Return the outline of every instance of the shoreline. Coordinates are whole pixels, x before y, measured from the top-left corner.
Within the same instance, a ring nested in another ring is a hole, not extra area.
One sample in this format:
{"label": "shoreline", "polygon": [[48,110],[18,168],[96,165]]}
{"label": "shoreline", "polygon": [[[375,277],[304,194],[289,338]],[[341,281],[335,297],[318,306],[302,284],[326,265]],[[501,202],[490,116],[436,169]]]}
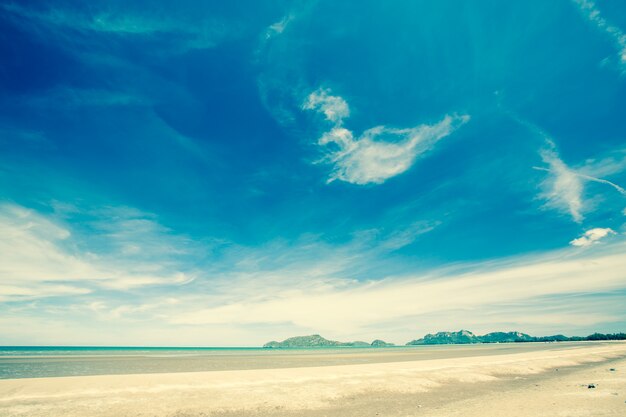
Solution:
{"label": "shoreline", "polygon": [[0,379],[0,413],[11,417],[34,416],[125,416],[203,416],[224,413],[247,413],[251,415],[271,415],[272,410],[294,413],[315,412],[341,406],[346,399],[366,395],[384,396],[429,394],[437,397],[438,388],[460,384],[480,385],[487,382],[497,383],[519,378],[548,376],[551,370],[626,359],[626,343],[615,342],[565,349],[551,349],[520,353],[436,359],[328,366],[176,373],[84,376],[46,378]]}
{"label": "shoreline", "polygon": [[169,356],[156,351],[140,355],[128,355],[120,353],[110,354],[97,353],[92,355],[72,354],[62,355],[0,356],[0,380],[26,378],[102,375],[119,375],[222,371],[237,370],[274,369],[377,363],[390,363],[402,361],[420,361],[432,359],[449,359],[488,355],[497,356],[514,353],[559,351],[624,343],[604,341],[600,342],[573,342],[547,343],[541,342],[418,346],[387,348],[287,349],[272,349],[252,351],[231,350],[209,351],[190,355],[187,351],[172,352]]}

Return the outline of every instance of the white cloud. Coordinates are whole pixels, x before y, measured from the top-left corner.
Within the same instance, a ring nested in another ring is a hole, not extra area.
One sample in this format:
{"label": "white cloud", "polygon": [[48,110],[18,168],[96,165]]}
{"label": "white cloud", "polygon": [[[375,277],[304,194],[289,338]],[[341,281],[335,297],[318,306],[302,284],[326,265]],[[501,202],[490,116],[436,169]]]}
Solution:
{"label": "white cloud", "polygon": [[[254,297],[266,293],[263,278],[271,277],[276,293],[283,294],[304,291],[313,293],[326,288],[337,288],[353,282],[357,270],[376,265],[381,254],[393,251],[408,244],[437,226],[438,222],[424,221],[403,225],[397,230],[376,230],[367,235],[355,234],[351,240],[340,245],[324,243],[318,236],[305,236],[293,242],[273,241],[264,246],[252,248],[208,239],[198,242],[174,233],[156,221],[156,217],[132,208],[120,206],[85,209],[61,202],[52,202],[54,214],[44,215],[15,204],[0,204],[0,233],[4,238],[0,243],[0,301],[33,299],[51,296],[91,293],[90,298],[99,296],[106,289],[124,290],[153,285],[175,287],[189,282],[200,273],[193,269],[206,260],[214,245],[220,246],[219,262],[214,260],[202,267],[202,275],[212,279],[195,282],[194,291],[198,291],[206,302],[234,287],[240,288],[236,296],[248,295]],[[257,288],[251,283],[262,282]],[[142,296],[135,301],[141,303]]]}
{"label": "white cloud", "polygon": [[[550,329],[563,332],[577,327],[563,318],[585,316],[589,325],[614,320],[621,310],[614,305],[591,306],[593,293],[626,289],[624,245],[618,238],[592,251],[581,252],[572,248],[552,253],[473,264],[455,264],[443,269],[415,272],[415,264],[407,274],[407,265],[387,256],[437,226],[437,222],[425,221],[406,224],[393,230],[373,229],[356,233],[349,242],[329,243],[316,236],[306,236],[294,241],[278,240],[259,247],[248,247],[229,244],[220,249],[220,256],[203,267],[205,279],[199,279],[183,287],[176,286],[178,275],[170,268],[161,268],[169,251],[185,245],[155,222],[155,218],[133,209],[121,207],[105,208],[89,215],[90,231],[113,243],[105,245],[99,240],[91,241],[101,251],[86,251],[76,228],[69,229],[56,217],[44,216],[14,205],[4,205],[1,210],[0,225],[2,232],[18,229],[0,248],[0,268],[0,291],[1,301],[35,300],[9,309],[13,321],[0,326],[0,331],[14,330],[15,322],[32,323],[32,329],[19,331],[24,340],[46,340],[41,331],[43,323],[55,318],[77,332],[87,323],[98,319],[98,326],[115,326],[115,334],[96,338],[109,343],[147,343],[143,331],[152,334],[151,344],[167,343],[175,337],[183,343],[222,345],[257,345],[270,339],[315,332],[340,340],[384,338],[403,343],[428,331],[441,330],[452,325],[479,331],[498,324],[497,329],[545,329],[546,323],[538,321],[537,304],[543,301],[552,316]],[[126,292],[130,296],[117,299],[106,291],[112,287],[127,290],[133,286],[155,283],[167,287]],[[57,304],[55,300],[41,298],[49,295],[77,295],[71,304]],[[123,249],[132,242],[147,258],[124,254]],[[71,212],[79,209],[55,203],[55,209]],[[573,308],[570,296],[584,293]],[[18,256],[11,263],[7,252]],[[35,252],[28,260],[25,253]]]}
{"label": "white cloud", "polygon": [[335,165],[328,182],[339,180],[360,185],[373,183],[380,184],[387,180],[408,170],[419,156],[431,149],[441,139],[449,135],[470,119],[469,115],[448,115],[434,125],[421,125],[416,127],[400,129],[379,126],[366,130],[360,137],[355,137],[352,131],[343,127],[343,122],[350,114],[349,106],[342,97],[330,95],[330,89],[319,89],[309,95],[303,106],[304,110],[314,110],[324,114],[327,121],[331,122],[335,125],[318,140],[319,145],[331,148],[325,160]]}
{"label": "white cloud", "polygon": [[613,230],[609,228],[594,228],[585,232],[582,236],[571,241],[570,242],[571,245],[581,247],[589,246],[597,242],[603,238],[611,234],[616,234]]}
{"label": "white cloud", "polygon": [[552,142],[548,142],[551,148],[540,151],[544,162],[550,167],[546,170],[551,174],[542,184],[543,191],[542,197],[547,200],[546,205],[547,206],[570,214],[573,220],[580,223],[583,219],[583,200],[582,196],[584,188],[581,177],[567,166],[560,158]]}
{"label": "white cloud", "polygon": [[592,160],[588,161],[582,166],[571,168],[560,158],[555,145],[550,139],[546,139],[547,147],[539,152],[543,160],[549,168],[535,167],[535,169],[546,171],[550,174],[541,184],[542,192],[541,197],[546,200],[545,206],[569,214],[575,222],[580,223],[584,220],[583,212],[588,208],[583,196],[585,187],[585,182],[589,181],[608,185],[623,195],[626,195],[626,190],[613,182],[592,175],[608,175],[623,171],[626,167],[626,158],[617,161],[613,159],[606,159],[598,161]]}
{"label": "white cloud", "polygon": [[267,30],[265,35],[267,40],[277,35],[282,34],[289,24],[294,18],[294,14],[290,14],[283,17],[280,21],[276,22],[269,26]]}
{"label": "white cloud", "polygon": [[626,148],[615,152],[610,156],[600,159],[589,159],[585,161],[584,165],[579,168],[579,173],[589,176],[598,178],[605,177],[622,172],[622,171],[626,170]]}
{"label": "white cloud", "polygon": [[[0,301],[46,297],[56,295],[72,295],[92,292],[95,287],[124,290],[130,288],[151,285],[181,284],[192,279],[186,274],[141,258],[124,256],[120,251],[110,254],[93,252],[81,247],[78,237],[59,221],[18,205],[5,203],[0,206]],[[109,244],[107,249],[124,248],[133,242],[152,254],[161,247],[154,247],[152,241],[165,237],[155,231],[156,224],[146,220],[139,224],[125,217],[121,222],[109,216],[106,221],[109,233],[101,233],[103,241]],[[140,233],[135,240],[130,238],[134,228]],[[142,255],[148,257],[148,252]],[[114,230],[115,225],[120,226]]]}
{"label": "white cloud", "polygon": [[626,190],[618,184],[602,178],[603,177],[619,173],[626,169],[626,156],[624,156],[625,152],[623,150],[618,154],[622,154],[618,158],[610,157],[598,160],[593,159],[586,161],[584,165],[576,169],[578,175],[587,180],[608,185],[613,188],[621,194],[626,196]]}
{"label": "white cloud", "polygon": [[323,89],[321,88],[310,94],[303,105],[303,109],[308,110],[315,110],[324,114],[327,120],[336,124],[337,125],[342,125],[343,119],[349,117],[350,113],[349,107],[346,101],[341,96],[334,96],[330,94],[330,89]]}
{"label": "white cloud", "polygon": [[303,328],[335,335],[358,334],[368,328],[410,320],[419,323],[419,317],[435,314],[447,314],[447,323],[451,322],[450,311],[481,311],[487,306],[521,304],[544,297],[621,289],[625,288],[626,258],[621,244],[610,254],[592,255],[572,260],[565,251],[538,258],[522,257],[495,265],[491,263],[460,267],[456,273],[442,271],[402,278],[398,277],[375,282],[343,281],[339,280],[315,287],[314,291],[298,290],[297,286],[289,290],[282,281],[277,292],[272,277],[258,277],[253,284],[265,287],[264,298],[237,295],[241,286],[227,288],[231,293],[219,296],[229,300],[207,308],[192,308],[172,314],[169,319],[173,324],[214,325],[227,323],[233,325],[287,323]]}
{"label": "white cloud", "polygon": [[414,163],[418,156],[433,148],[436,142],[450,134],[469,120],[469,116],[446,116],[443,120],[433,125],[422,125],[414,128],[404,129],[397,129],[380,126],[367,130],[358,138],[354,138],[351,131],[341,128],[334,128],[319,140],[319,145],[327,145],[334,142],[338,149],[329,154],[328,159],[334,163],[334,169],[329,181],[337,179],[360,185],[371,183],[379,184],[390,178],[407,171]]}
{"label": "white cloud", "polygon": [[618,50],[619,58],[620,65],[626,65],[626,35],[620,28],[609,23],[606,19],[602,17],[594,1],[590,0],[572,0],[579,8],[586,18],[591,22],[599,29],[603,31],[612,38]]}

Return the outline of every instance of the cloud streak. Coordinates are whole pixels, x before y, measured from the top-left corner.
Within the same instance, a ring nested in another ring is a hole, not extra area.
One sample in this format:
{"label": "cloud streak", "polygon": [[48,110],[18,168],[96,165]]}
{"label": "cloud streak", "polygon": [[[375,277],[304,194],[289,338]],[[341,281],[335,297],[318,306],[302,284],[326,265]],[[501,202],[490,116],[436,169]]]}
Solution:
{"label": "cloud streak", "polygon": [[595,173],[602,173],[607,175],[622,171],[626,166],[622,161],[616,162],[612,160],[613,165],[605,164],[606,161],[591,161],[582,167],[571,168],[560,158],[555,145],[550,139],[546,139],[547,147],[540,151],[541,158],[549,167],[533,167],[538,170],[548,172],[549,176],[541,183],[542,192],[541,197],[546,200],[545,206],[569,214],[575,222],[580,223],[584,220],[585,202],[584,196],[585,182],[589,181],[608,185],[617,191],[622,195],[626,195],[626,190],[617,184],[608,180],[589,175]]}
{"label": "cloud streak", "polygon": [[573,0],[585,17],[600,30],[603,31],[612,38],[618,50],[619,63],[626,71],[626,34],[618,27],[610,23],[603,17],[601,15],[600,11],[593,0]]}
{"label": "cloud streak", "polygon": [[350,114],[349,106],[342,97],[332,95],[329,89],[320,89],[310,94],[301,109],[316,111],[323,114],[326,121],[333,123],[333,127],[319,138],[318,145],[330,149],[324,161],[331,163],[334,167],[328,182],[339,180],[358,185],[381,184],[390,178],[406,172],[415,162],[417,158],[431,149],[441,139],[451,134],[471,118],[467,115],[448,115],[433,125],[424,125],[402,129],[378,126],[365,131],[357,138],[352,131],[343,127],[343,122]]}
{"label": "cloud streak", "polygon": [[[202,276],[194,285],[209,300],[221,288],[240,287],[241,291],[260,278],[271,276],[276,285],[282,282],[289,293],[293,284],[305,285],[307,291],[352,282],[365,267],[372,268],[380,258],[410,244],[439,225],[437,221],[420,221],[403,225],[397,230],[367,230],[355,233],[349,241],[341,244],[327,244],[318,236],[304,236],[292,242],[277,240],[255,248],[209,239],[198,241],[176,234],[157,222],[155,216],[130,207],[118,206],[87,209],[56,201],[51,203],[53,213],[46,215],[13,203],[0,204],[0,231],[4,238],[0,243],[0,301],[26,300],[59,295],[90,294],[96,296],[106,290],[125,291],[140,287],[155,286],[176,287]],[[249,295],[264,293],[263,287],[259,287]]]}
{"label": "cloud streak", "polygon": [[540,155],[549,168],[538,168],[544,170],[551,174],[542,184],[543,192],[541,196],[546,200],[546,207],[552,208],[569,214],[575,222],[581,223],[583,219],[583,199],[582,195],[584,190],[583,183],[581,177],[577,174],[564,163],[559,156],[553,143],[549,141],[549,148],[541,151]]}
{"label": "cloud streak", "polygon": [[[317,236],[304,237],[295,242],[277,241],[256,248],[227,244],[220,256],[207,263],[202,277],[184,286],[170,263],[175,261],[166,254],[185,247],[184,242],[173,236],[151,216],[131,208],[107,207],[92,211],[85,222],[98,238],[87,248],[81,240],[80,231],[68,229],[58,217],[45,216],[16,205],[5,204],[0,211],[0,228],[10,239],[0,249],[0,301],[35,300],[42,304],[52,296],[76,296],[70,305],[49,305],[36,308],[37,314],[83,316],[122,326],[145,323],[147,327],[179,332],[201,326],[205,329],[239,329],[240,335],[230,343],[240,344],[261,343],[267,340],[268,329],[274,329],[271,338],[293,335],[297,332],[322,332],[329,337],[356,338],[390,336],[401,342],[417,331],[440,330],[451,323],[477,329],[500,323],[539,328],[534,308],[540,300],[552,297],[550,322],[561,330],[566,318],[584,314],[589,325],[615,320],[614,316],[601,309],[592,314],[569,308],[567,296],[626,290],[623,272],[626,268],[623,240],[615,239],[600,247],[581,252],[571,249],[544,254],[471,264],[460,264],[419,273],[415,267],[388,268],[402,259],[388,257],[394,250],[404,247],[437,227],[439,222],[422,221],[400,227],[395,230],[373,229],[355,233],[352,240],[342,243],[325,243]],[[108,294],[112,289],[135,294],[116,301]],[[597,229],[584,234],[586,238],[598,241],[606,230]],[[56,203],[55,213],[70,213],[78,208]],[[200,343],[223,344],[224,340],[190,338]],[[22,304],[24,311],[11,313],[27,319],[30,307]]]}
{"label": "cloud streak", "polygon": [[289,14],[285,16],[280,20],[274,23],[267,28],[265,35],[265,40],[268,40],[283,33],[290,23],[294,18],[294,14]]}
{"label": "cloud streak", "polygon": [[[109,228],[116,227],[102,238],[119,249],[108,257],[106,250],[96,253],[83,248],[79,238],[60,222],[15,204],[5,203],[0,206],[0,233],[3,237],[0,241],[0,301],[24,300],[51,296],[85,294],[93,292],[97,288],[119,290],[155,285],[180,285],[193,279],[191,275],[143,259],[154,257],[155,247],[142,245],[160,237],[154,230],[155,223],[147,219],[139,220],[125,219],[120,223],[109,217],[106,221]],[[129,237],[129,233],[143,225],[149,228],[141,236]],[[132,251],[151,251],[138,258]]]}
{"label": "cloud streak", "polygon": [[[196,49],[204,49],[213,47],[225,38],[230,32],[226,31],[224,22],[214,19],[193,23],[183,16],[175,19],[166,14],[151,16],[145,13],[133,13],[126,10],[117,10],[112,6],[106,8],[82,10],[71,8],[51,7],[38,9],[34,7],[27,7],[13,3],[8,3],[0,7],[12,15],[32,24],[32,30],[44,34],[53,34],[67,41],[74,43],[81,41],[75,37],[76,33],[126,37],[140,39],[150,37],[157,37],[167,34],[169,40],[173,40],[177,47],[170,51],[178,53]],[[235,31],[231,24],[231,32]]]}
{"label": "cloud streak", "polygon": [[509,303],[524,303],[541,297],[615,290],[625,288],[623,272],[626,268],[626,258],[622,257],[623,244],[608,254],[594,254],[576,259],[569,258],[564,252],[557,252],[538,258],[522,257],[497,264],[486,263],[470,267],[471,272],[438,271],[424,276],[417,275],[373,282],[343,282],[341,286],[331,282],[312,291],[287,291],[282,282],[280,286],[282,291],[273,293],[273,280],[261,278],[262,283],[267,285],[266,294],[273,294],[261,299],[242,297],[205,309],[191,309],[187,312],[173,315],[170,320],[175,324],[198,325],[276,323],[291,323],[301,328],[327,332],[334,334],[358,334],[369,327],[405,320],[419,320],[420,316],[436,314],[448,314],[452,311],[480,309],[488,305],[505,305]]}

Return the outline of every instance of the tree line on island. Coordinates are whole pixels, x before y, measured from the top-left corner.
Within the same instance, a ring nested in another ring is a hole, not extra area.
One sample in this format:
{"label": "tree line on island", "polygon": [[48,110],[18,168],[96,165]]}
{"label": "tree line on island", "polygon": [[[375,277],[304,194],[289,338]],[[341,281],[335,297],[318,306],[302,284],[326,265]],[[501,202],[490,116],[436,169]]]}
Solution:
{"label": "tree line on island", "polygon": [[[422,338],[408,342],[405,346],[424,345],[461,344],[496,343],[548,342],[579,341],[622,340],[626,340],[626,333],[617,333],[609,334],[595,333],[588,336],[571,336],[557,335],[538,337],[519,332],[493,332],[480,336],[466,330],[461,330],[457,332],[440,332],[433,334],[428,334]],[[281,342],[273,341],[264,344],[263,348],[310,348],[333,347],[390,347],[396,345],[377,339],[370,343],[362,341],[346,342],[340,342],[326,339],[318,334],[313,335],[292,337]]]}

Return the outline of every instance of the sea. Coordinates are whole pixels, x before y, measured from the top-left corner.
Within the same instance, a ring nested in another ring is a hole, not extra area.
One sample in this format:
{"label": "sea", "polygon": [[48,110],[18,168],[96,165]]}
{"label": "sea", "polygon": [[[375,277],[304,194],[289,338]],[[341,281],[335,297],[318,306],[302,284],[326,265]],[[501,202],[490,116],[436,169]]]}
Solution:
{"label": "sea", "polygon": [[89,347],[67,346],[0,346],[0,379],[94,375],[117,374],[129,374],[206,371],[232,369],[236,363],[240,363],[240,369],[255,368],[256,360],[251,360],[263,352],[263,348],[233,347]]}
{"label": "sea", "polygon": [[[358,348],[354,347],[295,349],[266,349],[258,347],[128,347],[0,346],[0,379],[31,378],[131,374],[215,371],[283,368],[393,362],[409,360],[420,360],[517,353],[547,349],[544,343],[508,343],[504,344],[416,346],[403,346],[384,348]],[[548,349],[578,348],[590,342],[564,342],[552,344]]]}

